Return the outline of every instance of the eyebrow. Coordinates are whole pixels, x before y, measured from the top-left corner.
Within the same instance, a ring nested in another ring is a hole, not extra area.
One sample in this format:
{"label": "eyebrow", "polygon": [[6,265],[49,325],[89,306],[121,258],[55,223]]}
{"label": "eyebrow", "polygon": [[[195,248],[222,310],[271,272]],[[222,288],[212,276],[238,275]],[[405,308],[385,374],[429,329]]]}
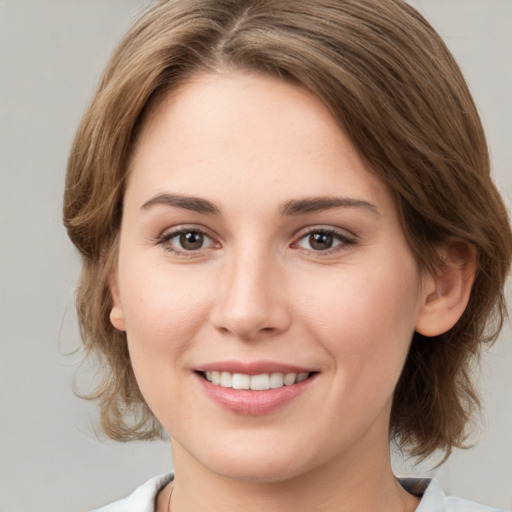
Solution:
{"label": "eyebrow", "polygon": [[[363,208],[376,215],[380,215],[378,208],[372,203],[359,199],[344,197],[313,197],[292,200],[285,202],[280,209],[281,216],[293,216],[336,208]],[[187,196],[176,194],[160,193],[144,203],[140,209],[147,210],[156,205],[163,205],[180,208],[197,212],[203,214],[221,215],[221,208],[214,203],[206,199],[192,196]]]}
{"label": "eyebrow", "polygon": [[378,208],[372,203],[359,199],[344,197],[338,197],[316,197],[293,200],[288,201],[281,207],[281,216],[291,216],[337,208],[363,208],[376,215],[380,215]]}
{"label": "eyebrow", "polygon": [[211,201],[201,198],[190,196],[186,196],[175,194],[162,193],[155,196],[143,204],[141,208],[143,210],[147,210],[156,205],[163,205],[180,208],[197,212],[203,214],[221,215],[221,209]]}

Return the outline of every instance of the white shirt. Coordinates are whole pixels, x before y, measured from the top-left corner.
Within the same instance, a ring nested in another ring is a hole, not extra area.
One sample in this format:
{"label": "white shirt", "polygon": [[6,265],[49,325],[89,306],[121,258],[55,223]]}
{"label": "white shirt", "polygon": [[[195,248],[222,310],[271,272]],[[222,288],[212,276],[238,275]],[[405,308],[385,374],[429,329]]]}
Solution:
{"label": "white shirt", "polygon": [[[501,509],[483,506],[460,498],[446,496],[436,480],[411,478],[399,479],[402,486],[411,493],[423,497],[415,512],[507,512]],[[173,479],[173,473],[169,473],[152,478],[139,487],[129,496],[92,512],[155,512],[155,504],[156,498],[161,489]]]}

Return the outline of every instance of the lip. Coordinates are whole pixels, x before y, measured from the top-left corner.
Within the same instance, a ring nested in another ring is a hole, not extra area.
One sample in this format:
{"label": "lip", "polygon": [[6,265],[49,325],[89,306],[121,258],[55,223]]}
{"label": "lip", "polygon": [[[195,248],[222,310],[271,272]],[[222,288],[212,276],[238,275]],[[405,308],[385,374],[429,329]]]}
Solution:
{"label": "lip", "polygon": [[310,373],[318,371],[316,370],[277,362],[267,361],[246,362],[234,361],[219,361],[217,362],[209,363],[195,368],[196,372],[216,371],[234,373],[240,373],[250,375],[257,375],[267,373]]}
{"label": "lip", "polygon": [[[238,415],[247,416],[262,416],[276,411],[304,393],[314,382],[319,375],[315,370],[279,363],[262,361],[249,363],[231,362],[220,362],[203,365],[197,368],[194,374],[207,397],[222,408]],[[310,377],[299,383],[279,388],[258,391],[250,390],[238,390],[215,385],[205,379],[201,374],[207,371],[223,371],[233,373],[242,373],[250,375],[256,375],[264,373],[302,373],[306,372],[310,373]]]}

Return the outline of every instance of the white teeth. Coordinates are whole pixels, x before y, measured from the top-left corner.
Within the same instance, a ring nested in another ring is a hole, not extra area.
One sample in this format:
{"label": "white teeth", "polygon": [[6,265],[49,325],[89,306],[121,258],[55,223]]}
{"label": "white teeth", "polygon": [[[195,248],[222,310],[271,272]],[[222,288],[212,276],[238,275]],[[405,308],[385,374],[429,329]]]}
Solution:
{"label": "white teeth", "polygon": [[289,386],[289,385],[293,385],[295,382],[297,374],[295,373],[289,373],[284,376],[284,385]]}
{"label": "white teeth", "polygon": [[272,373],[271,375],[270,373],[269,385],[271,389],[283,387],[284,383],[284,375],[281,373]]}
{"label": "white teeth", "polygon": [[222,372],[220,376],[220,385],[223,387],[232,387],[232,374],[228,372]]}
{"label": "white teeth", "polygon": [[235,389],[243,389],[247,390],[250,389],[250,385],[251,377],[248,375],[244,374],[234,373],[232,379],[232,387]]}
{"label": "white teeth", "polygon": [[251,377],[251,381],[250,388],[253,390],[266,390],[270,388],[270,378],[269,374],[261,374],[259,375],[255,375]]}
{"label": "white teeth", "polygon": [[296,382],[299,383],[303,381],[307,378],[309,374],[306,372],[302,373],[300,373],[297,375]]}
{"label": "white teeth", "polygon": [[303,381],[309,377],[309,372],[298,373],[289,373],[285,374],[277,372],[269,374],[250,375],[238,373],[208,371],[204,373],[207,380],[215,385],[219,385],[226,388],[231,388],[239,390],[261,390],[276,389],[285,386],[289,386]]}

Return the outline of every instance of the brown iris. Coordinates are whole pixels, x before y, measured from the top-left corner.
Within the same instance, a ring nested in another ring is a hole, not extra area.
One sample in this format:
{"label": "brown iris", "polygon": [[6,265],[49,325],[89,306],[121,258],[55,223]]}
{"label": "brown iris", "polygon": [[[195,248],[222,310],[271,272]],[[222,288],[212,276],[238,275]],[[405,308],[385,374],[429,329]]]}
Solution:
{"label": "brown iris", "polygon": [[204,243],[204,234],[197,232],[187,232],[181,234],[179,238],[180,245],[183,249],[191,251],[200,249]]}
{"label": "brown iris", "polygon": [[333,243],[333,235],[328,233],[314,233],[309,236],[309,243],[312,249],[320,251],[327,250],[331,248]]}

